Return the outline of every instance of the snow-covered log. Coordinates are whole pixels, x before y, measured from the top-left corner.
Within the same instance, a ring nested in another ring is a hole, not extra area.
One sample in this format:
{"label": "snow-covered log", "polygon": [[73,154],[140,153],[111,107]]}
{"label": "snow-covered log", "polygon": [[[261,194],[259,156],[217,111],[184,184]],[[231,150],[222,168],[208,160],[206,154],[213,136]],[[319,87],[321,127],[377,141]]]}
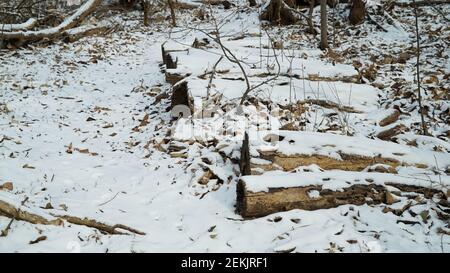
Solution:
{"label": "snow-covered log", "polygon": [[450,185],[450,181],[447,177],[443,180],[437,176],[430,177],[426,179],[412,178],[390,174],[335,171],[315,173],[290,173],[255,176],[244,176],[237,185],[237,212],[245,218],[259,217],[278,212],[295,209],[312,210],[332,208],[347,204],[361,205],[366,204],[378,204],[382,203],[391,204],[397,200],[393,193],[401,195],[401,192],[417,192],[422,194],[427,198],[431,198],[437,193],[442,199],[445,195],[442,190]]}
{"label": "snow-covered log", "polygon": [[35,18],[31,18],[26,21],[26,22],[19,24],[0,24],[0,32],[9,31],[7,32],[14,31],[19,31],[33,29],[31,28],[35,27],[38,22]]}
{"label": "snow-covered log", "polygon": [[308,166],[312,164],[316,164],[323,169],[328,170],[338,169],[349,171],[361,171],[375,164],[382,164],[394,169],[400,166],[414,166],[420,168],[426,168],[436,166],[450,166],[450,158],[447,153],[427,151],[422,151],[418,148],[385,141],[354,136],[353,137],[323,133],[309,132],[281,131],[278,132],[279,139],[273,147],[266,147],[264,142],[258,143],[257,139],[251,144],[259,151],[259,158],[255,158],[255,163],[263,159],[264,161],[260,164],[253,164],[253,167],[261,168],[267,170],[277,167],[286,171],[291,171],[301,166]]}
{"label": "snow-covered log", "polygon": [[59,35],[65,31],[74,27],[84,20],[83,19],[93,12],[98,5],[103,1],[101,0],[88,0],[72,15],[64,20],[62,23],[57,26],[52,28],[34,31],[26,31],[4,32],[0,33],[0,39],[7,40],[11,40],[34,41],[39,40],[45,38],[51,38]]}

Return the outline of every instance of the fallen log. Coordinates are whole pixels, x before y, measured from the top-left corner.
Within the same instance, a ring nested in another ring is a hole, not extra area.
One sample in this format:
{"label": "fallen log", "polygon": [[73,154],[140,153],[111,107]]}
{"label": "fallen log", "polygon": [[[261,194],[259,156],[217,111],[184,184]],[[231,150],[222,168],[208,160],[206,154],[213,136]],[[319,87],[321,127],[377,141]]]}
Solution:
{"label": "fallen log", "polygon": [[31,29],[37,25],[38,22],[39,21],[34,18],[31,18],[26,21],[26,22],[19,24],[0,24],[0,32],[9,31],[7,32],[12,31],[27,30]]}
{"label": "fallen log", "polygon": [[[400,166],[413,166],[419,168],[426,168],[438,165],[441,166],[450,166],[450,158],[447,153],[435,152],[424,152],[414,147],[375,139],[370,139],[363,137],[337,135],[326,133],[306,132],[284,131],[280,130],[277,134],[279,135],[279,140],[271,147],[268,148],[264,133],[262,139],[252,142],[252,146],[258,151],[260,157],[255,157],[254,160],[263,159],[262,163],[258,166],[253,166],[266,170],[274,169],[274,166],[282,169],[286,171],[291,171],[301,166],[308,166],[314,163],[325,170],[339,169],[349,171],[361,171],[368,167],[378,164],[382,164],[387,165],[395,169]],[[269,131],[266,135],[270,135]]]}
{"label": "fallen log", "polygon": [[26,31],[4,32],[0,32],[0,39],[7,40],[16,40],[29,42],[34,41],[40,40],[44,38],[52,38],[59,35],[65,31],[74,27],[83,21],[83,19],[92,13],[95,9],[103,0],[89,0],[79,8],[74,14],[67,18],[60,24],[57,26],[52,28],[34,31]]}
{"label": "fallen log", "polygon": [[82,26],[70,29],[62,33],[61,36],[62,36],[64,41],[67,42],[71,43],[79,40],[86,37],[104,34],[106,32],[111,28],[108,26],[102,25],[100,26]]}
{"label": "fallen log", "polygon": [[[439,177],[435,176],[430,179],[436,183],[424,182],[391,174],[364,173],[356,172],[333,171],[318,173],[289,173],[273,175],[247,176],[242,177],[237,186],[237,212],[244,218],[262,217],[273,213],[295,209],[311,210],[326,209],[348,204],[359,205],[367,204],[374,205],[383,203],[392,204],[393,194],[389,191],[398,186],[399,191],[425,193],[427,198],[431,198],[437,193],[441,199],[445,196],[442,190],[445,185],[450,185],[450,179],[446,178],[443,186],[439,186]],[[434,184],[436,188],[432,188]]]}

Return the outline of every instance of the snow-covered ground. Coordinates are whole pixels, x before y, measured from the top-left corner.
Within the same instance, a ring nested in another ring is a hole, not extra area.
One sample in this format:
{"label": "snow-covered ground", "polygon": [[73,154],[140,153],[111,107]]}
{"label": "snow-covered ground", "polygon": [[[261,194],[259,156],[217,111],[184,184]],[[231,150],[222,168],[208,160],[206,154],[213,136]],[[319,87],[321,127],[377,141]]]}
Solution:
{"label": "snow-covered ground", "polygon": [[[335,208],[312,211],[294,210],[274,214],[256,219],[244,220],[235,212],[236,184],[239,179],[238,165],[231,160],[239,155],[240,139],[220,139],[213,145],[198,141],[189,141],[190,136],[178,131],[182,122],[201,128],[206,120],[172,120],[167,98],[155,104],[155,95],[170,91],[161,63],[161,45],[176,47],[204,36],[195,31],[176,39],[167,32],[169,22],[162,22],[145,29],[135,18],[140,13],[130,13],[128,20],[114,19],[123,26],[124,30],[106,37],[90,37],[71,44],[59,43],[48,46],[0,52],[0,183],[13,182],[13,191],[0,190],[0,199],[47,217],[51,214],[85,217],[109,224],[123,224],[144,232],[146,235],[107,235],[95,229],[66,222],[61,226],[35,225],[22,221],[13,221],[7,236],[0,237],[0,252],[450,252],[450,236],[436,230],[448,228],[448,221],[438,214],[449,209],[437,204],[437,199],[426,199],[419,194],[413,198],[402,197],[389,208],[401,209],[410,203],[411,207],[400,216],[385,211],[386,205],[345,205]],[[311,112],[302,113],[300,119],[307,120],[304,133],[282,131],[287,139],[277,147],[290,154],[318,154],[339,157],[336,152],[345,151],[371,156],[379,154],[411,164],[422,164],[426,167],[397,166],[398,174],[361,174],[361,178],[374,177],[381,183],[386,179],[414,184],[415,179],[423,185],[431,181],[439,184],[441,190],[448,189],[449,176],[444,172],[450,163],[449,145],[447,141],[433,137],[419,137],[412,132],[403,134],[399,139],[400,144],[367,139],[380,130],[378,122],[385,112],[380,98],[390,97],[386,91],[368,83],[353,83],[340,81],[318,82],[305,76],[340,77],[357,75],[350,63],[340,63],[335,66],[321,57],[321,52],[311,46],[292,51],[297,58],[291,71],[306,78],[293,80],[295,100],[324,99],[354,108],[359,112],[346,114],[347,134],[355,137],[336,135],[344,132],[331,129],[336,111],[309,104]],[[179,72],[193,74],[187,79],[193,97],[208,101],[206,90],[208,79],[201,80],[197,76],[211,69],[221,51],[216,45],[206,51],[194,49],[179,53]],[[244,81],[231,80],[240,76],[238,67],[224,60],[217,69],[230,70],[214,79],[211,94],[222,94],[220,104],[235,101],[245,89]],[[293,100],[292,89],[283,83],[291,79],[285,75],[255,93],[257,98],[286,106]],[[258,63],[260,39],[249,36],[244,39],[227,41],[227,45],[248,63]],[[278,171],[265,175],[248,177],[255,188],[265,190],[269,183],[280,181],[280,185],[304,185],[296,180],[306,175]],[[227,33],[241,29],[246,22],[246,32],[260,32],[256,11],[245,10],[227,23],[223,31]],[[326,184],[334,189],[349,177],[339,171],[326,174],[316,166],[307,166],[318,174],[306,174],[312,180],[335,174],[336,185]],[[211,169],[217,177],[203,186],[197,181],[205,174],[205,168]],[[171,146],[182,145],[189,144],[180,157],[170,152]],[[289,69],[289,58],[280,54],[281,74]],[[262,68],[249,71],[253,85],[258,83],[257,75],[266,71]],[[400,119],[409,126],[418,120],[418,116],[414,113]],[[178,21],[181,26],[189,23],[190,15],[185,11]],[[0,216],[0,231],[10,223],[10,218]],[[436,133],[444,132],[448,125],[441,124],[431,130]],[[268,113],[268,105],[260,103],[255,106],[261,112]],[[218,7],[217,16],[227,16],[226,12]],[[40,236],[47,236],[43,241],[29,244]],[[405,145],[414,139],[416,147]],[[387,35],[394,35],[398,29],[394,29]],[[358,177],[358,173],[352,173],[351,178]],[[273,181],[263,179],[272,175]],[[253,111],[250,105],[245,111]]]}

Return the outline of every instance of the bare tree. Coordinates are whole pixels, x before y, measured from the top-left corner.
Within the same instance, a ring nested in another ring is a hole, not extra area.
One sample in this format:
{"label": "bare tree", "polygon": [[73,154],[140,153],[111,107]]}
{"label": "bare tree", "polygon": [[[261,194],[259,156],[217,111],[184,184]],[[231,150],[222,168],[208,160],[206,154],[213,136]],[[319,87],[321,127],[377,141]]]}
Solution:
{"label": "bare tree", "polygon": [[321,14],[321,36],[320,47],[322,50],[328,48],[328,36],[327,27],[328,29],[327,20],[327,0],[320,0]]}

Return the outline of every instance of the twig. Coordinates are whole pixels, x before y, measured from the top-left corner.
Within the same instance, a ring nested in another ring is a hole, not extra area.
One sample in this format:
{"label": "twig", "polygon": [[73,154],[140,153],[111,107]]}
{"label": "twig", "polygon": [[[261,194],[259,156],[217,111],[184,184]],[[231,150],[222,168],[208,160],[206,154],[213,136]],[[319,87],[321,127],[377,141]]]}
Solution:
{"label": "twig", "polygon": [[220,63],[223,58],[223,56],[220,56],[220,57],[213,67],[208,84],[207,89],[207,98],[209,98],[210,92],[210,91],[212,84],[213,79],[216,72],[216,68],[219,63]]}
{"label": "twig", "polygon": [[105,202],[98,205],[99,206],[105,205],[106,204],[110,202],[115,199],[120,192],[117,192],[112,198]]}

